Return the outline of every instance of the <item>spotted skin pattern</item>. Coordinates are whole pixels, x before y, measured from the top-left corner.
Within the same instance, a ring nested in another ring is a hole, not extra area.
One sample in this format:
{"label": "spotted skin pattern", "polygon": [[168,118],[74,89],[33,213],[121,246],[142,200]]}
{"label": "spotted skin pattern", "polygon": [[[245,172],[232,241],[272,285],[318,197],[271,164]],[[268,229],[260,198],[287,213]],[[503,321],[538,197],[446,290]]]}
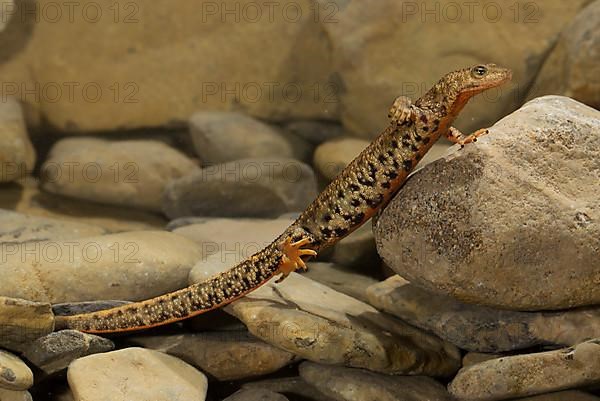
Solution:
{"label": "spotted skin pattern", "polygon": [[225,305],[256,289],[276,275],[281,275],[279,281],[298,268],[305,268],[304,260],[314,256],[321,250],[334,244],[358,228],[388,202],[400,188],[416,165],[441,135],[447,136],[451,141],[464,145],[473,142],[488,130],[481,130],[467,137],[450,125],[471,97],[487,89],[498,86],[511,79],[511,71],[492,64],[486,64],[452,72],[444,77],[422,97],[413,103],[406,97],[397,98],[389,114],[391,123],[317,198],[290,227],[269,245],[231,269],[205,281],[159,297],[106,310],[73,316],[57,316],[56,329],[70,328],[92,333],[106,333],[139,330],[179,321]]}

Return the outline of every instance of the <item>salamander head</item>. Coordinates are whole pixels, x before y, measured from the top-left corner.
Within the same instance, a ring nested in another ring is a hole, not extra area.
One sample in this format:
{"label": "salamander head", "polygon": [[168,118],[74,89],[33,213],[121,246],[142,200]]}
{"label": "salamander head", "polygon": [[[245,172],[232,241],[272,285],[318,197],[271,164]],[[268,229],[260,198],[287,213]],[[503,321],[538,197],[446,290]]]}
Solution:
{"label": "salamander head", "polygon": [[456,88],[459,96],[470,95],[469,97],[473,96],[487,89],[498,86],[508,81],[512,78],[512,74],[511,70],[505,68],[499,67],[494,64],[482,64],[466,69],[456,71],[447,75],[444,79],[450,79],[456,82]]}
{"label": "salamander head", "polygon": [[442,113],[448,115],[451,119],[456,116],[468,101],[472,97],[486,90],[503,84],[512,78],[512,74],[511,70],[500,67],[494,64],[482,64],[459,70],[449,73],[442,78],[434,87],[417,102],[418,105],[433,110],[443,110]]}

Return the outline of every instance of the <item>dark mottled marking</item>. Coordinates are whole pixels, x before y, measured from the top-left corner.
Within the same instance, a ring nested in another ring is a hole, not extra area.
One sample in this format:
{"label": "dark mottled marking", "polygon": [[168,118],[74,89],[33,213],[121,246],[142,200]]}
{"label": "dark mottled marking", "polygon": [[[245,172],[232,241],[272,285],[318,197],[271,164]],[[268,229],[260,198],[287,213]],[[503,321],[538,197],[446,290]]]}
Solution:
{"label": "dark mottled marking", "polygon": [[332,216],[330,214],[326,214],[323,216],[323,220],[326,222],[330,222],[332,220]]}
{"label": "dark mottled marking", "polygon": [[420,119],[420,120],[423,124],[427,124],[427,120],[428,121],[426,116],[425,114],[421,114]]}
{"label": "dark mottled marking", "polygon": [[350,187],[351,191],[352,191],[356,192],[360,190],[360,187],[356,184],[351,184]]}
{"label": "dark mottled marking", "polygon": [[388,181],[386,181],[381,183],[382,188],[386,189],[390,189],[391,187],[391,183]]}
{"label": "dark mottled marking", "polygon": [[405,170],[407,170],[407,171],[412,169],[412,161],[410,158],[409,160],[405,160],[403,163]]}
{"label": "dark mottled marking", "polygon": [[337,228],[333,231],[335,231],[336,236],[341,237],[345,235],[345,234],[349,231],[343,228]]}
{"label": "dark mottled marking", "polygon": [[427,132],[429,131],[429,127],[425,126],[423,126],[422,129],[423,132]]}
{"label": "dark mottled marking", "polygon": [[392,140],[391,143],[392,147],[397,148],[399,147],[399,144],[397,140]]}
{"label": "dark mottled marking", "polygon": [[422,139],[422,143],[426,145],[430,142],[431,138],[430,140],[430,137],[426,137]]}
{"label": "dark mottled marking", "polygon": [[338,190],[337,194],[338,198],[343,199],[345,196],[344,192],[342,190]]}
{"label": "dark mottled marking", "polygon": [[350,203],[351,203],[352,206],[356,207],[360,206],[361,202],[357,199],[352,199]]}

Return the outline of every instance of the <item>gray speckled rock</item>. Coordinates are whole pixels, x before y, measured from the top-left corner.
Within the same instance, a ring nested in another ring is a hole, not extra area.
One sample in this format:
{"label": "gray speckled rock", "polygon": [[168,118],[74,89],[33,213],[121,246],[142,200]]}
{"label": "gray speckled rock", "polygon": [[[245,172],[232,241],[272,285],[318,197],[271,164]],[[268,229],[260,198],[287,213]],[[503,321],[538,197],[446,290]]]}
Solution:
{"label": "gray speckled rock", "polygon": [[33,364],[47,374],[52,374],[67,368],[71,362],[77,359],[88,355],[110,351],[114,349],[114,345],[112,341],[101,337],[72,330],[61,330],[38,339],[32,343],[25,351],[23,356]]}
{"label": "gray speckled rock", "polygon": [[223,400],[224,401],[286,401],[289,399],[281,394],[277,393],[264,389],[242,389]]}
{"label": "gray speckled rock", "polygon": [[80,238],[101,235],[107,233],[104,228],[83,223],[72,222],[55,219],[27,215],[6,210],[0,210],[0,246],[6,248],[8,243],[12,244],[16,244],[33,241],[41,241],[52,240],[56,241],[74,238]]}
{"label": "gray speckled rock", "polygon": [[293,272],[284,282],[277,284],[270,282],[244,297],[225,307],[225,310],[244,322],[251,333],[269,343],[312,361],[330,364],[342,364],[349,367],[358,367],[380,372],[398,374],[412,374],[449,375],[455,372],[460,362],[458,351],[454,346],[402,322],[379,312],[370,306]]}
{"label": "gray speckled rock", "polygon": [[344,135],[344,130],[343,126],[336,122],[332,122],[313,120],[300,120],[294,121],[285,124],[284,129],[289,133],[300,137],[314,145],[318,145],[324,142],[340,137]]}
{"label": "gray speckled rock", "polygon": [[294,151],[292,145],[274,128],[252,117],[243,114],[231,112],[198,112],[191,117],[189,123],[191,136],[195,150],[202,162],[211,165],[249,158],[274,157],[294,157]]}
{"label": "gray speckled rock", "polygon": [[600,108],[600,46],[600,1],[596,0],[581,11],[563,31],[539,73],[528,95],[528,99],[550,94],[558,94],[570,97],[596,108]]}
{"label": "gray speckled rock", "polygon": [[155,351],[138,348],[128,348],[122,350],[88,356],[74,361],[69,367],[67,377],[75,401],[205,401],[207,388],[207,379],[203,374],[184,362],[174,357]]}
{"label": "gray speckled rock", "polygon": [[16,391],[4,389],[0,388],[0,401],[32,401],[31,394],[27,391]]}
{"label": "gray speckled rock", "polygon": [[0,388],[11,390],[28,390],[33,384],[33,374],[31,370],[23,361],[16,356],[7,352],[0,350]]}
{"label": "gray speckled rock", "polygon": [[166,188],[163,198],[163,211],[171,218],[190,216],[240,217],[276,217],[287,212],[303,210],[317,196],[315,175],[310,166],[296,160],[287,158],[254,158],[228,162],[199,169],[177,180],[172,181]]}
{"label": "gray speckled rock", "polygon": [[297,399],[309,401],[334,401],[333,399],[320,392],[314,387],[308,384],[305,380],[297,376],[295,377],[288,377],[272,379],[267,379],[255,382],[243,383],[242,389],[254,390],[255,389],[265,389],[277,393],[282,393],[288,395],[294,399]]}
{"label": "gray speckled rock", "polygon": [[368,288],[367,295],[371,304],[416,326],[430,331],[463,349],[481,352],[499,352],[527,348],[537,345],[552,344],[569,345],[600,336],[600,308],[593,307],[553,312],[521,312],[495,309],[488,307],[463,303],[451,297],[434,293],[415,286],[399,276],[395,276]]}
{"label": "gray speckled rock", "polygon": [[[33,169],[36,157],[35,152],[28,135],[20,104],[14,97],[5,97],[0,104],[0,182],[9,182],[26,177],[27,173]],[[0,11],[0,18],[6,17]],[[2,23],[0,20],[0,32]],[[5,10],[6,3],[2,8]]]}
{"label": "gray speckled rock", "polygon": [[596,339],[582,343],[570,348],[557,350],[534,354],[525,354],[494,359],[470,366],[461,370],[449,385],[450,392],[456,397],[464,401],[477,400],[501,400],[581,387],[600,384],[600,340]]}
{"label": "gray speckled rock", "polygon": [[18,351],[23,351],[30,343],[38,338],[50,333],[54,330],[54,317],[50,304],[34,302],[21,299],[17,299],[0,296],[0,347],[11,350]]}
{"label": "gray speckled rock", "polygon": [[451,397],[443,386],[431,378],[422,376],[418,377],[396,376],[385,375],[358,369],[353,369],[315,364],[310,362],[305,362],[300,365],[300,376],[308,383],[316,387],[319,391],[332,398],[339,401],[361,401],[366,400],[389,401],[450,401]]}
{"label": "gray speckled rock", "polygon": [[480,141],[427,166],[415,174],[383,212],[375,225],[375,234],[379,253],[391,268],[416,285],[453,296],[468,303],[478,303],[505,309],[528,310],[560,309],[600,303],[600,205],[597,200],[600,187],[597,172],[600,167],[600,112],[568,98],[551,96],[534,100],[496,124]]}
{"label": "gray speckled rock", "polygon": [[0,281],[0,294],[7,296],[47,301],[54,303],[109,299],[126,300],[139,300],[148,298],[181,288],[186,286],[190,269],[201,257],[200,248],[193,242],[175,233],[154,231],[139,231],[53,242],[39,242],[19,245],[15,250],[6,256],[6,263],[0,264],[0,273],[4,279]]}
{"label": "gray speckled rock", "polygon": [[218,332],[191,334],[135,337],[127,340],[138,346],[164,352],[179,358],[221,381],[238,380],[272,373],[295,361],[294,354],[281,350],[251,336],[246,332],[234,332]]}
{"label": "gray speckled rock", "polygon": [[572,390],[551,393],[517,399],[520,401],[600,401],[600,398],[588,393]]}
{"label": "gray speckled rock", "polygon": [[53,193],[96,202],[133,207],[153,211],[160,211],[162,194],[167,183],[171,180],[181,177],[196,168],[195,164],[184,154],[160,141],[154,140],[135,140],[115,141],[93,138],[67,138],[59,141],[54,145],[42,167],[42,188]]}

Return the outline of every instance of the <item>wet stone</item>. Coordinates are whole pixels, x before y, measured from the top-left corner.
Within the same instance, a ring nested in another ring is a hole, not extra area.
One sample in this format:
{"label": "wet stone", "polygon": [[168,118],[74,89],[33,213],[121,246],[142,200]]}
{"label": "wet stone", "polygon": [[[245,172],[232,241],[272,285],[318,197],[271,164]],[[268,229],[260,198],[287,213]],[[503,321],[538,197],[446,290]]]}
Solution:
{"label": "wet stone", "polygon": [[62,330],[48,335],[33,342],[24,352],[24,357],[37,367],[47,374],[52,374],[66,369],[72,361],[87,355],[111,351],[114,347],[113,341],[97,336],[73,330]]}

